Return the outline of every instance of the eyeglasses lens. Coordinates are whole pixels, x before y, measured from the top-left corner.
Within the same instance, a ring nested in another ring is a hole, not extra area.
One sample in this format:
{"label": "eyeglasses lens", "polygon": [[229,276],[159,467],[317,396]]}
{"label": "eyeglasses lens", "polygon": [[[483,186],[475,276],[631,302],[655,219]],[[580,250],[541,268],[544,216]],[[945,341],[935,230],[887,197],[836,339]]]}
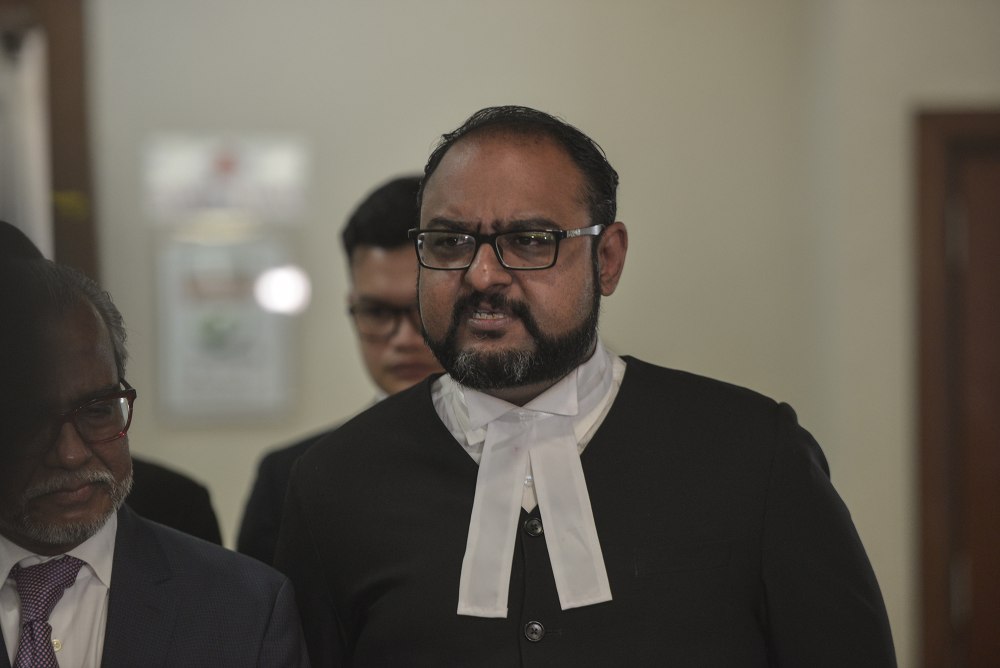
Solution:
{"label": "eyeglasses lens", "polygon": [[113,398],[99,399],[85,404],[76,410],[73,415],[73,421],[81,437],[86,441],[97,442],[111,440],[120,436],[129,424],[130,412],[129,400],[125,397],[111,397]]}
{"label": "eyeglasses lens", "polygon": [[557,244],[557,238],[552,233],[541,231],[509,232],[498,236],[496,242],[502,260],[507,266],[524,269],[547,267],[554,261]]}

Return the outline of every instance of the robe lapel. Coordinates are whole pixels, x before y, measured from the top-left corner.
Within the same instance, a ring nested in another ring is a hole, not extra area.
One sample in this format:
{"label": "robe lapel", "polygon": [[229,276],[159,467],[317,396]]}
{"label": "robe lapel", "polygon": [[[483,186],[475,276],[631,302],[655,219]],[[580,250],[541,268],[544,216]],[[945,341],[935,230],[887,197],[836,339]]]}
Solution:
{"label": "robe lapel", "polygon": [[177,598],[173,593],[173,575],[166,555],[157,537],[142,520],[124,505],[119,513],[102,666],[108,668],[120,666],[142,666],[152,668],[166,665],[177,614]]}

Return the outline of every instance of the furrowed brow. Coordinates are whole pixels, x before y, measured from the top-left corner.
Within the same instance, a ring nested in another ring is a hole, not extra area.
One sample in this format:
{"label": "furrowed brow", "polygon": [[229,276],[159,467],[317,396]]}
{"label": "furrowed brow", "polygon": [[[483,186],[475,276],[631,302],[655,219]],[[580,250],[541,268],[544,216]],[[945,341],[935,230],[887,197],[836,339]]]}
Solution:
{"label": "furrowed brow", "polygon": [[497,224],[496,228],[498,232],[527,231],[548,230],[561,229],[552,220],[544,218],[529,218],[518,220],[510,221],[503,224]]}
{"label": "furrowed brow", "polygon": [[436,217],[429,220],[427,229],[438,229],[467,233],[471,230],[474,230],[476,226],[473,224],[449,219],[442,217]]}

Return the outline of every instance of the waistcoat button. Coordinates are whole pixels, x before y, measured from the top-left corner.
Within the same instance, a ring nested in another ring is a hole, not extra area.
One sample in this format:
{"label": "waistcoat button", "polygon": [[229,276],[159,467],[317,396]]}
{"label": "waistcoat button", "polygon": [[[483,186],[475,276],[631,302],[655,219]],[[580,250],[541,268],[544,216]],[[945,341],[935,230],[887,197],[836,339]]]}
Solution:
{"label": "waistcoat button", "polygon": [[524,632],[526,638],[532,642],[538,642],[545,636],[545,630],[543,625],[536,621],[531,621],[525,625]]}
{"label": "waistcoat button", "polygon": [[541,520],[537,518],[530,518],[524,522],[523,529],[529,536],[536,537],[543,533],[543,526]]}

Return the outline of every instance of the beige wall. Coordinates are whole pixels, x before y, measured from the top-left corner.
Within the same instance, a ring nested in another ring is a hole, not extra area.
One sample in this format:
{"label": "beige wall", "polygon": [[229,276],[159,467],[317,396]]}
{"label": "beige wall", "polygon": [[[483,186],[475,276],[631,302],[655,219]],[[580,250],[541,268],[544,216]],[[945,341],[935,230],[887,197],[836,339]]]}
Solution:
{"label": "beige wall", "polygon": [[[600,141],[621,173],[620,216],[629,226],[632,244],[623,283],[605,307],[602,334],[613,349],[756,388],[793,404],[828,454],[835,483],[851,509],[883,586],[902,666],[915,665],[914,313],[912,117],[919,108],[1000,105],[1000,3],[983,0],[756,0],[610,2],[570,0],[485,2],[446,0],[404,1],[92,0],[88,7],[92,117],[104,280],[125,314],[131,333],[131,380],[142,392],[132,440],[134,450],[182,469],[210,485],[227,540],[232,541],[257,458],[266,449],[341,419],[364,406],[374,391],[363,373],[342,307],[347,286],[337,233],[347,211],[371,186],[390,175],[420,167],[437,136],[483,105],[526,103],[564,116]],[[143,141],[160,132],[295,134],[307,140],[314,159],[306,222],[293,233],[299,257],[315,281],[315,306],[300,319],[294,341],[299,395],[287,419],[214,428],[185,428],[156,415],[155,234],[142,209],[139,166]]]}

